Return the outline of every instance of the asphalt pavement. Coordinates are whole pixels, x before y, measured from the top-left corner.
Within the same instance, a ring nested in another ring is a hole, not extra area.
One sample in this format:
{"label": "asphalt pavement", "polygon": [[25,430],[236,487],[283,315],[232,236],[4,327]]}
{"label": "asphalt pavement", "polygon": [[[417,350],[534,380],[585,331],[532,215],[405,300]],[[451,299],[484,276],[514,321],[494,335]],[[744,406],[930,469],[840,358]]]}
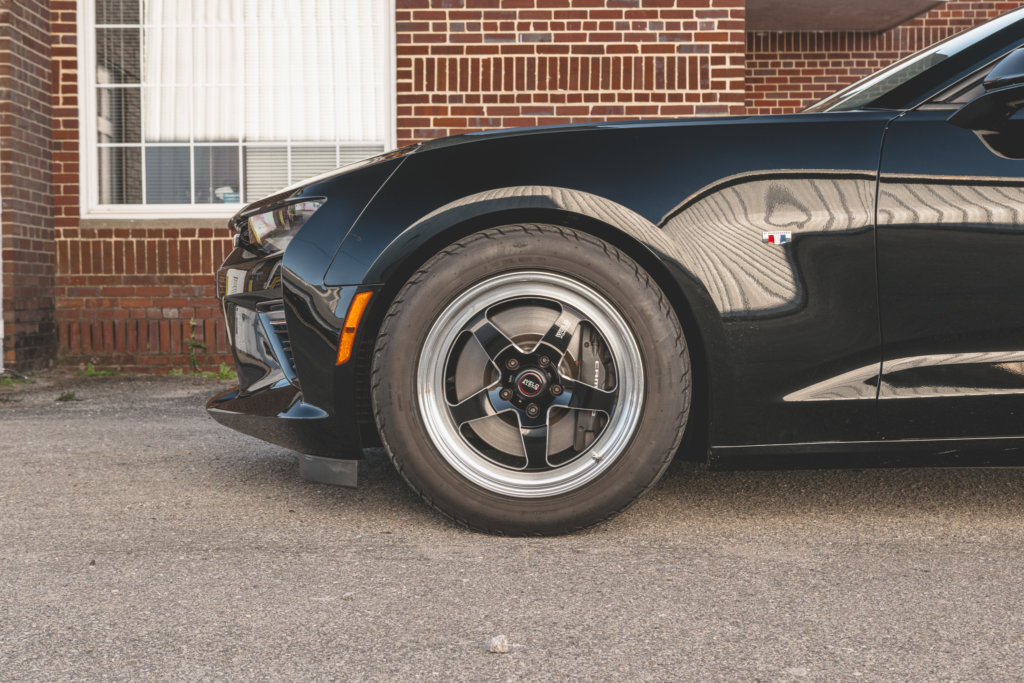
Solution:
{"label": "asphalt pavement", "polygon": [[[1024,679],[1024,469],[949,469],[717,473],[675,464],[652,493],[621,517],[594,530],[556,539],[509,539],[468,532],[435,515],[409,492],[380,451],[368,451],[357,490],[311,484],[299,478],[294,454],[218,426],[202,410],[206,398],[225,386],[222,382],[180,377],[87,378],[62,373],[0,391],[0,680],[134,679],[177,680],[520,680],[999,681]],[[506,636],[508,653],[489,652],[491,638]],[[78,400],[57,402],[68,391]]]}

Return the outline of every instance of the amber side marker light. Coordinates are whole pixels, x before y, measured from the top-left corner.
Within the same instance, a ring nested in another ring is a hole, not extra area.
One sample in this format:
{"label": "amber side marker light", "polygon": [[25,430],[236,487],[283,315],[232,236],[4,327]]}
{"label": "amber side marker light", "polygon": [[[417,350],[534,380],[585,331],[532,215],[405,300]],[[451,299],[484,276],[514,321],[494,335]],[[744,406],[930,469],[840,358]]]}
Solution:
{"label": "amber side marker light", "polygon": [[336,365],[341,365],[347,362],[352,354],[356,334],[361,318],[372,295],[372,292],[362,292],[355,295],[351,303],[346,316],[339,344]]}

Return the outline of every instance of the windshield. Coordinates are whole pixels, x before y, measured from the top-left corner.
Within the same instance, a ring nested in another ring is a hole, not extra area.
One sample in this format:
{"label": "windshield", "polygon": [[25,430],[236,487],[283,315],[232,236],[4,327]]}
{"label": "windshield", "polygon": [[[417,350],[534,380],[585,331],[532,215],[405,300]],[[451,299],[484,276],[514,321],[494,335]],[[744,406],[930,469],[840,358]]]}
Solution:
{"label": "windshield", "polygon": [[1020,20],[1022,16],[1017,12],[1010,12],[975,28],[950,38],[898,61],[891,65],[806,108],[804,112],[849,111],[866,107],[887,93],[927,70],[958,54],[986,36]]}

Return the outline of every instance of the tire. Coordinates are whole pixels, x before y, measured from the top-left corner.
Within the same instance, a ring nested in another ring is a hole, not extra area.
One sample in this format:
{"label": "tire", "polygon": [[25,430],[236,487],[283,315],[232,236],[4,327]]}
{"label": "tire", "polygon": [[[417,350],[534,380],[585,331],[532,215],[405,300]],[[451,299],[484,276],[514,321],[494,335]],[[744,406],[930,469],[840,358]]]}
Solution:
{"label": "tire", "polygon": [[587,234],[557,226],[529,224],[487,229],[455,242],[427,261],[403,286],[383,320],[374,352],[371,389],[375,420],[390,459],[412,488],[431,506],[462,525],[481,531],[513,535],[551,535],[582,529],[612,517],[631,505],[660,478],[679,446],[687,420],[691,390],[689,356],[681,326],[666,298],[646,272],[622,252]]}

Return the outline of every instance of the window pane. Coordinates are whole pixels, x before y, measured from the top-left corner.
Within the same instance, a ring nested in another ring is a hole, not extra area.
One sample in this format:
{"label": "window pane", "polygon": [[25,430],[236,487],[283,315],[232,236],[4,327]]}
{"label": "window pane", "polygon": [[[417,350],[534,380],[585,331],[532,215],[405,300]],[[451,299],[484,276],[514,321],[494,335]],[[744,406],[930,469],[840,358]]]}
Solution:
{"label": "window pane", "polygon": [[185,0],[141,0],[143,23],[150,25],[168,26],[177,25],[187,25],[192,23],[192,3]]}
{"label": "window pane", "polygon": [[[196,26],[232,24],[241,23],[244,19],[243,9],[247,9],[255,3],[250,2],[246,3],[241,0],[191,0],[192,8],[192,20]],[[177,0],[183,3],[187,0]]]}
{"label": "window pane", "polygon": [[337,167],[337,149],[333,145],[329,147],[294,147],[292,151],[292,179],[296,181],[319,174]]}
{"label": "window pane", "polygon": [[96,0],[96,24],[139,24],[139,0]]}
{"label": "window pane", "polygon": [[173,147],[146,147],[146,204],[187,204],[191,202],[191,193],[190,150],[188,146],[177,146]]}
{"label": "window pane", "polygon": [[268,148],[252,147],[247,147],[244,154],[245,162],[245,201],[251,201],[272,193],[285,187],[289,184],[287,150],[281,147]]}
{"label": "window pane", "polygon": [[[292,107],[277,124],[292,140],[307,141],[336,140],[338,135],[338,114],[330,101],[332,92],[336,89],[341,72],[360,68],[359,64],[349,63],[345,68],[339,68],[339,47],[333,44],[338,40],[338,27],[328,23],[332,17],[323,15],[336,14],[327,6],[318,8],[316,19],[312,20],[300,38],[293,36],[281,36],[284,40],[274,45],[282,52],[286,52],[293,73],[289,80],[292,92],[302,93],[302,107]],[[321,55],[332,55],[331,61],[323,63],[323,71],[311,71],[301,65],[319,62]],[[348,107],[361,101],[358,95],[354,101],[349,102]]]}
{"label": "window pane", "polygon": [[241,28],[221,27],[198,27],[193,29],[193,36],[195,47],[192,58],[194,67],[194,83],[198,85],[240,85],[243,81],[243,63],[241,58],[244,38],[244,32]]}
{"label": "window pane", "polygon": [[96,78],[98,84],[115,83],[132,83],[136,84],[140,82],[140,55],[139,28],[102,28],[97,30],[97,51]]}
{"label": "window pane", "polygon": [[228,86],[209,87],[205,86],[193,88],[194,132],[194,141],[199,142],[238,142],[242,132],[241,117],[243,113],[239,104],[242,97],[242,88]]}
{"label": "window pane", "polygon": [[141,90],[137,88],[103,88],[98,90],[97,99],[97,142],[102,143],[138,143],[141,138]]}
{"label": "window pane", "polygon": [[[290,62],[291,54],[283,45],[287,40],[286,33],[269,24],[257,26],[247,38],[245,49],[244,76],[245,137],[247,141],[272,142],[287,141],[299,128],[287,123],[296,107],[295,102],[300,96],[294,78],[294,66]],[[306,96],[313,93],[302,93],[303,109],[312,103]]]}
{"label": "window pane", "polygon": [[176,84],[187,85],[192,82],[193,54],[192,29],[188,26],[168,25],[146,26],[143,30],[144,51],[143,62],[143,71],[144,83],[152,85],[167,85]]}
{"label": "window pane", "polygon": [[141,185],[142,173],[141,148],[104,147],[99,149],[97,154],[99,177],[99,200],[101,204],[142,204],[142,189]]}
{"label": "window pane", "polygon": [[191,111],[191,93],[188,87],[143,87],[143,109],[144,113],[143,131],[146,142],[186,142],[190,141]]}
{"label": "window pane", "polygon": [[[250,141],[345,141],[358,142],[383,140],[386,115],[386,85],[394,76],[388,72],[386,37],[393,18],[387,13],[387,2],[368,0],[337,2],[322,2],[318,0],[268,0],[247,8],[247,20],[256,24],[245,31],[244,66],[247,112],[244,137]],[[301,96],[302,108],[289,106],[296,96]]]}
{"label": "window pane", "polygon": [[239,146],[218,146],[212,147],[200,146],[195,148],[195,203],[238,203],[240,199],[239,174]]}

